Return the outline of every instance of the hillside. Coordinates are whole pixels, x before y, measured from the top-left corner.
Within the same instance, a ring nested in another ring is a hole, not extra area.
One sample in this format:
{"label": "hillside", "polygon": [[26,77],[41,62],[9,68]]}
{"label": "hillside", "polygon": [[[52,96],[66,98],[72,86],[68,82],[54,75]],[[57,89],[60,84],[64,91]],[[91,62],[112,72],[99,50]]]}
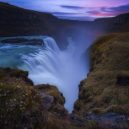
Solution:
{"label": "hillside", "polygon": [[62,37],[64,37],[64,41],[65,43],[66,36],[65,32],[65,28],[60,21],[60,20],[50,14],[44,13],[39,12],[25,9],[21,8],[15,6],[0,2],[0,36],[14,36],[25,35],[23,36],[30,35],[46,35],[54,37],[56,40],[60,42],[62,39]]}
{"label": "hillside", "polygon": [[0,28],[1,30],[0,35],[22,35],[39,34],[53,34],[57,26],[58,20],[58,19],[50,14],[47,14],[34,11],[24,9],[7,4],[3,3],[0,3]]}
{"label": "hillside", "polygon": [[[107,127],[113,129],[110,127],[117,126],[116,129],[126,128],[128,129],[129,128],[123,125],[119,125],[124,123],[120,120],[127,118],[123,116],[124,115],[129,116],[129,84],[129,37],[129,33],[121,33],[119,34],[112,34],[104,36],[99,39],[92,45],[90,54],[91,64],[90,63],[91,68],[87,78],[80,83],[79,98],[75,104],[75,108],[74,112],[85,117],[88,115],[93,120],[95,120],[99,121],[98,119],[102,120],[101,124],[107,124],[106,128]],[[115,121],[113,121],[113,117],[119,121],[119,124]],[[122,116],[122,119],[119,119],[118,114]],[[95,115],[97,114],[98,116]]]}
{"label": "hillside", "polygon": [[129,32],[129,13],[124,13],[126,14],[122,14],[112,18],[107,18],[97,19],[95,20],[96,24],[101,25],[101,24],[105,26],[106,28],[105,29],[109,32]]}
{"label": "hillside", "polygon": [[[129,31],[129,13],[127,14],[123,14],[113,18],[107,18],[97,19],[94,21],[93,22],[89,21],[77,21],[63,20],[59,19],[54,16],[50,14],[25,9],[21,8],[5,3],[0,2],[0,36],[7,36],[26,35],[47,35],[52,36],[60,41],[62,41],[62,39],[64,39],[69,36],[73,36],[77,37],[78,31],[82,31],[86,33],[87,34],[86,30],[90,29],[95,30],[97,33],[99,28],[100,31],[101,30],[113,32],[116,31]],[[76,33],[76,34],[73,33],[77,32]]]}

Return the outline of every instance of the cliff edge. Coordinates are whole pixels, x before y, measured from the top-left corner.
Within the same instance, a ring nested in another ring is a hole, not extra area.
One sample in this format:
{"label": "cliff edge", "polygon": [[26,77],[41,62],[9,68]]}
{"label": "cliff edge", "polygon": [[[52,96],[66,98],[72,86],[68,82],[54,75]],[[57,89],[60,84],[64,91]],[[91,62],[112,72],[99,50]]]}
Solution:
{"label": "cliff edge", "polygon": [[82,114],[91,113],[104,113],[111,112],[129,115],[129,85],[129,37],[129,33],[124,33],[122,34],[113,34],[107,35],[99,39],[92,45],[91,50],[90,56],[91,58],[91,68],[87,78],[81,82],[80,87],[79,98],[75,105],[75,111]]}
{"label": "cliff edge", "polygon": [[91,68],[87,78],[80,83],[79,97],[75,104],[73,113],[69,115],[64,106],[65,100],[63,96],[56,87],[49,85],[44,85],[34,86],[31,80],[27,79],[28,73],[23,71],[6,68],[7,69],[0,69],[0,125],[2,129],[59,129],[122,129],[129,129],[129,57],[129,33],[117,34],[119,33],[104,36],[96,41],[91,47],[90,51],[91,63]]}

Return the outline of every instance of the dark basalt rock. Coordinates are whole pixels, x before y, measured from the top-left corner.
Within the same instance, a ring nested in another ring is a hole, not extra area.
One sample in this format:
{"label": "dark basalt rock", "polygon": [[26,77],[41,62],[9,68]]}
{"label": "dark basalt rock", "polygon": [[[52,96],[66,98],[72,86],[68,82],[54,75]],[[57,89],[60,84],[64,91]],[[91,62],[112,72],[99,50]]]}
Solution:
{"label": "dark basalt rock", "polygon": [[124,76],[118,75],[117,80],[117,84],[121,86],[129,86],[129,76]]}

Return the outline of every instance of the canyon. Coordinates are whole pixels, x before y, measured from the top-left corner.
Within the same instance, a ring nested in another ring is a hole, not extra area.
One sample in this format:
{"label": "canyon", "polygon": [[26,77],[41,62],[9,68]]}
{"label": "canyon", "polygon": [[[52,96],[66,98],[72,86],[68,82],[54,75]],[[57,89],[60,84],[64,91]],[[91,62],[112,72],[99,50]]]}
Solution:
{"label": "canyon", "polygon": [[[87,54],[89,61],[89,67],[88,71],[83,70],[83,66],[75,67],[76,72],[75,76],[79,75],[79,70],[83,72],[85,76],[83,80],[80,80],[78,97],[73,106],[73,110],[70,114],[65,107],[66,101],[65,97],[57,85],[42,84],[43,79],[39,79],[42,83],[38,84],[33,81],[33,75],[25,71],[14,68],[16,67],[8,68],[0,68],[0,127],[3,129],[110,129],[128,129],[129,127],[129,76],[129,25],[129,13],[120,15],[112,18],[107,18],[97,19],[94,21],[71,21],[58,19],[50,14],[46,14],[13,6],[5,3],[0,3],[0,41],[7,49],[9,44],[14,45],[17,49],[17,45],[21,45],[26,55],[33,49],[35,50],[34,46],[39,49],[39,47],[45,44],[48,40],[54,42],[53,39],[48,37],[53,37],[57,42],[58,47],[54,48],[57,45],[51,44],[51,47],[61,52],[66,49],[69,43],[67,39],[69,37],[80,43],[88,45],[85,46],[87,51],[83,52],[85,61],[87,62]],[[37,70],[39,55],[33,63],[36,64],[32,70]],[[40,40],[41,35],[49,36],[44,40]],[[65,77],[71,78],[74,75],[66,74]],[[58,57],[58,53],[53,52],[55,57]],[[9,57],[7,62],[12,63],[12,62]],[[77,80],[76,78],[72,78],[73,82]],[[74,54],[79,50],[81,51],[83,47],[81,49],[77,49]],[[1,52],[5,52],[5,49],[1,49]],[[14,51],[16,55],[18,55],[18,51]],[[38,69],[40,72],[45,69]],[[67,84],[64,80],[63,85]],[[58,64],[59,66],[61,64],[56,60]],[[26,36],[30,36],[30,38],[26,38]],[[1,55],[1,60],[4,60]],[[58,73],[54,72],[55,76]],[[70,60],[75,58],[71,57]],[[47,49],[51,49],[48,46]],[[65,61],[65,63],[69,63]],[[47,54],[48,55],[52,53]]]}

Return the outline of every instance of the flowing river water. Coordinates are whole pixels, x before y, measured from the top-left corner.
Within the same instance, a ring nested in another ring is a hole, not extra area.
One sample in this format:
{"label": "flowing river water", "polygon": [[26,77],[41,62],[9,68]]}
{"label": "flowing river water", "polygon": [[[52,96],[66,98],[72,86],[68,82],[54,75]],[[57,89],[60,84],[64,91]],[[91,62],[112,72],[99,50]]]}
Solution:
{"label": "flowing river water", "polygon": [[[28,71],[29,73],[29,78],[33,81],[35,85],[42,84],[49,84],[57,86],[60,91],[61,92],[62,92],[64,96],[66,101],[65,103],[65,107],[70,113],[73,109],[74,103],[78,97],[79,84],[81,80],[82,80],[87,77],[86,76],[89,70],[88,63],[88,56],[86,56],[86,53],[87,47],[79,43],[74,43],[69,37],[68,42],[69,42],[67,47],[63,50],[59,48],[56,42],[52,37],[45,36],[33,37],[34,38],[39,38],[43,40],[43,44],[42,46],[34,45],[25,45],[19,44],[21,45],[13,44],[4,44],[0,43],[0,67],[7,67],[16,68]],[[26,38],[33,38],[31,37],[23,37]]]}

